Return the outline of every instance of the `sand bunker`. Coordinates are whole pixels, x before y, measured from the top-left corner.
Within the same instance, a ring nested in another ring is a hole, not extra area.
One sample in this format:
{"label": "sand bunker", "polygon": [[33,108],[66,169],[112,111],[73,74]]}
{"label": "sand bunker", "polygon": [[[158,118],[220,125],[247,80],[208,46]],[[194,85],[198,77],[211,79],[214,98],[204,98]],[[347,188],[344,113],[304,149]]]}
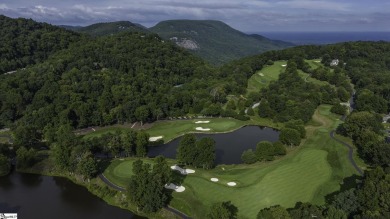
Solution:
{"label": "sand bunker", "polygon": [[288,66],[286,65],[288,64],[284,64],[280,66],[285,67]]}
{"label": "sand bunker", "polygon": [[263,73],[259,73],[258,75],[263,77],[265,75]]}
{"label": "sand bunker", "polygon": [[195,170],[189,169],[185,169],[178,167],[180,166],[175,165],[173,166],[171,166],[172,171],[173,170],[176,170],[180,172],[182,175],[186,175],[191,173],[195,173]]}
{"label": "sand bunker", "polygon": [[230,186],[236,186],[236,182],[228,182],[227,185]]}
{"label": "sand bunker", "polygon": [[197,124],[204,123],[209,123],[211,121],[196,121],[195,123]]}
{"label": "sand bunker", "polygon": [[163,136],[157,136],[153,137],[151,137],[150,136],[149,141],[152,142],[159,140],[163,138]]}
{"label": "sand bunker", "polygon": [[220,180],[217,178],[211,178],[210,180],[213,182],[218,182]]}
{"label": "sand bunker", "polygon": [[208,128],[196,127],[196,130],[201,131],[209,131],[212,129]]}
{"label": "sand bunker", "polygon": [[181,192],[185,191],[185,187],[183,186],[178,186],[172,183],[168,184],[170,185],[166,184],[164,187],[167,189],[170,189],[175,191],[177,192]]}
{"label": "sand bunker", "polygon": [[317,60],[313,62],[319,63],[322,62]]}

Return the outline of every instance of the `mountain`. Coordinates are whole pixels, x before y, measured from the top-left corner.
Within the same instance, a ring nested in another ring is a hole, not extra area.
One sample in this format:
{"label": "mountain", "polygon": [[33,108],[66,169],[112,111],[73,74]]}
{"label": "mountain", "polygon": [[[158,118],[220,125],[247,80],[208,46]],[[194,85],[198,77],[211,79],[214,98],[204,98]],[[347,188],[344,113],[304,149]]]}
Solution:
{"label": "mountain", "polygon": [[282,49],[292,46],[293,44],[281,41],[275,41],[259,35],[249,35],[234,29],[221,21],[209,20],[170,20],[166,21],[163,21],[152,27],[149,30],[160,35],[164,39],[173,41],[176,44],[189,50],[193,53],[203,58],[213,64],[221,64],[250,55],[262,53],[266,51]]}
{"label": "mountain", "polygon": [[59,25],[59,27],[69,30],[74,31],[76,31],[84,27],[82,26],[78,26],[64,25]]}
{"label": "mountain", "polygon": [[30,19],[19,18],[15,19],[0,15],[0,74],[15,70],[26,66],[44,61],[52,54],[60,50],[65,49],[72,43],[80,39],[80,35],[71,31],[44,23],[36,22]]}
{"label": "mountain", "polygon": [[143,33],[150,32],[145,27],[139,24],[134,23],[127,21],[116,21],[118,22],[97,23],[89,26],[77,28],[78,27],[73,27],[65,26],[64,28],[73,30],[74,31],[88,34],[92,36],[101,36],[110,35],[122,32],[139,32]]}

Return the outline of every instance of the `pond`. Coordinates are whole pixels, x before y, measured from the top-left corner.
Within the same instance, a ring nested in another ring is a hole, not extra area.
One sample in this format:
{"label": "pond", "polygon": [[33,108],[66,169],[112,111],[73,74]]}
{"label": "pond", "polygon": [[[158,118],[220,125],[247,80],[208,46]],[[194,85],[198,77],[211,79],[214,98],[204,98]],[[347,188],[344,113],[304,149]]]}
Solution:
{"label": "pond", "polygon": [[143,218],[133,214],[129,211],[125,210],[109,205],[102,200],[88,192],[86,188],[72,183],[70,180],[63,178],[20,173],[13,171],[9,176],[0,177],[0,213],[18,213],[19,218],[65,219],[65,218],[80,219],[90,218],[99,219],[113,218],[134,219]]}
{"label": "pond", "polygon": [[[271,128],[255,126],[247,126],[229,133],[213,134],[195,134],[198,139],[206,137],[212,137],[216,142],[216,164],[238,164],[242,163],[241,159],[241,155],[244,150],[251,149],[256,149],[256,144],[260,141],[267,141],[274,142],[278,140],[279,136],[279,132]],[[149,148],[148,156],[153,157],[160,155],[170,158],[175,158],[177,148],[180,141],[182,137],[180,137],[166,144],[161,145],[152,147]]]}

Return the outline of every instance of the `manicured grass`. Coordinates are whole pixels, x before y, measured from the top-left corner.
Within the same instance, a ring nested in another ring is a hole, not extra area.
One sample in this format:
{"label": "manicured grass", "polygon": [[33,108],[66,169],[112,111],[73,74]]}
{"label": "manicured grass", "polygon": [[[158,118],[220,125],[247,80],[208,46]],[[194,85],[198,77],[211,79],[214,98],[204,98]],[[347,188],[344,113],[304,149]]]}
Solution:
{"label": "manicured grass", "polygon": [[254,92],[258,92],[263,88],[268,86],[271,81],[274,81],[278,79],[280,73],[285,70],[286,67],[281,66],[287,64],[287,61],[275,61],[273,65],[264,67],[263,69],[255,73],[248,81],[247,93]]}
{"label": "manicured grass", "polygon": [[[129,158],[131,159],[121,159],[112,160],[110,164],[105,170],[103,174],[108,179],[113,183],[117,185],[125,188],[127,185],[129,181],[129,179],[133,174],[132,170],[134,161],[138,160],[134,158]],[[144,163],[148,163],[152,165],[155,163],[152,159],[146,159],[146,158],[142,160]]]}
{"label": "manicured grass", "polygon": [[[164,141],[166,142],[171,140],[186,133],[192,132],[205,133],[210,133],[225,132],[232,131],[241,127],[245,125],[250,124],[246,121],[242,121],[234,119],[226,118],[216,118],[210,119],[208,118],[206,119],[181,120],[156,122],[151,128],[146,130],[147,134],[148,132],[150,136],[163,136]],[[195,127],[209,128],[211,131],[197,131]],[[210,121],[210,123],[196,124],[195,121]]]}
{"label": "manicured grass", "polygon": [[323,65],[320,61],[322,60],[320,59],[314,59],[312,60],[305,60],[305,62],[307,62],[313,70],[314,69],[315,69],[321,66],[323,66]]}
{"label": "manicured grass", "polygon": [[[313,116],[313,120],[307,127],[307,137],[299,148],[289,148],[289,153],[284,157],[271,162],[248,165],[221,165],[212,170],[206,170],[196,169],[196,173],[186,176],[182,185],[186,187],[185,193],[173,193],[173,199],[169,205],[195,218],[205,218],[211,205],[216,202],[230,200],[239,210],[239,218],[255,218],[258,211],[262,208],[278,204],[287,207],[292,207],[297,201],[312,202],[316,204],[324,204],[325,195],[338,190],[343,179],[357,173],[350,163],[347,157],[347,148],[330,138],[329,132],[340,123],[339,116],[330,113],[331,106],[321,105]],[[129,161],[114,161],[109,168],[111,172],[105,176],[114,182],[124,183],[131,174],[127,172],[130,168]],[[229,187],[225,184],[231,180],[237,183],[237,187]],[[219,178],[220,182],[210,182],[211,177]],[[126,162],[125,167],[120,165]]]}

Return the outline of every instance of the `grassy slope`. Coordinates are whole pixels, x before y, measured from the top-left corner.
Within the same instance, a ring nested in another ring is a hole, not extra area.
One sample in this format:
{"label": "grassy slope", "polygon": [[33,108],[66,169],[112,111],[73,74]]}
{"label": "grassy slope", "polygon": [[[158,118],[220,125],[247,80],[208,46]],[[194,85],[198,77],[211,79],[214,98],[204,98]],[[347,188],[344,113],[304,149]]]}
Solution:
{"label": "grassy slope", "polygon": [[[263,88],[269,85],[270,82],[278,79],[280,73],[284,71],[286,67],[281,66],[287,64],[287,61],[275,61],[273,65],[264,67],[262,70],[260,70],[253,75],[248,81],[247,94],[251,92],[258,92]],[[319,85],[325,85],[329,83],[327,82],[318,80],[314,78],[311,78],[310,75],[299,70],[298,72],[299,74],[305,81]],[[317,63],[318,59],[314,59],[316,60],[306,60],[306,62],[310,65],[312,69],[314,69],[322,65],[321,63]],[[263,74],[264,76],[260,75]]]}
{"label": "grassy slope", "polygon": [[[248,125],[259,125],[271,127],[275,128],[279,128],[281,124],[274,123],[268,119],[254,117],[247,121],[242,121],[234,119],[228,118],[207,118],[203,119],[183,120],[161,121],[155,122],[151,128],[145,130],[151,137],[156,136],[163,136],[164,142],[168,142],[186,133],[192,132],[197,133],[217,133],[228,132],[233,131],[243,126]],[[89,138],[98,137],[104,134],[110,133],[114,133],[118,131],[129,129],[125,127],[108,126],[108,127],[90,133],[84,136],[84,138]],[[212,130],[204,132],[195,130],[196,127],[209,128]],[[210,123],[204,124],[196,124],[195,121],[210,121]]]}
{"label": "grassy slope", "polygon": [[[285,67],[281,66],[287,64],[287,62],[285,61],[275,61],[273,65],[264,67],[263,69],[255,73],[248,81],[247,93],[254,92],[258,92],[263,88],[268,86],[271,81],[274,81],[278,79],[280,73],[285,70]],[[261,74],[265,75],[263,76],[259,75]]]}
{"label": "grassy slope", "polygon": [[[299,148],[293,148],[287,156],[272,162],[249,165],[241,165],[219,166],[212,170],[196,170],[195,174],[186,176],[183,184],[186,188],[186,192],[173,194],[174,199],[169,203],[174,207],[196,218],[204,218],[211,204],[215,202],[229,200],[239,208],[239,218],[253,218],[261,208],[277,204],[287,207],[291,207],[298,201],[308,201],[318,204],[324,203],[324,196],[338,189],[342,179],[356,173],[354,169],[347,159],[347,149],[330,138],[328,133],[340,123],[337,116],[330,113],[330,106],[321,105],[316,111],[312,121],[307,128],[307,137]],[[128,171],[131,166],[128,161],[115,161],[109,169],[111,173],[107,174],[108,178],[114,182],[125,183]],[[237,181],[237,187],[229,187],[225,185],[230,181]],[[216,177],[221,180],[216,183],[210,181],[210,177]],[[122,167],[121,162],[126,162],[125,166]]]}

